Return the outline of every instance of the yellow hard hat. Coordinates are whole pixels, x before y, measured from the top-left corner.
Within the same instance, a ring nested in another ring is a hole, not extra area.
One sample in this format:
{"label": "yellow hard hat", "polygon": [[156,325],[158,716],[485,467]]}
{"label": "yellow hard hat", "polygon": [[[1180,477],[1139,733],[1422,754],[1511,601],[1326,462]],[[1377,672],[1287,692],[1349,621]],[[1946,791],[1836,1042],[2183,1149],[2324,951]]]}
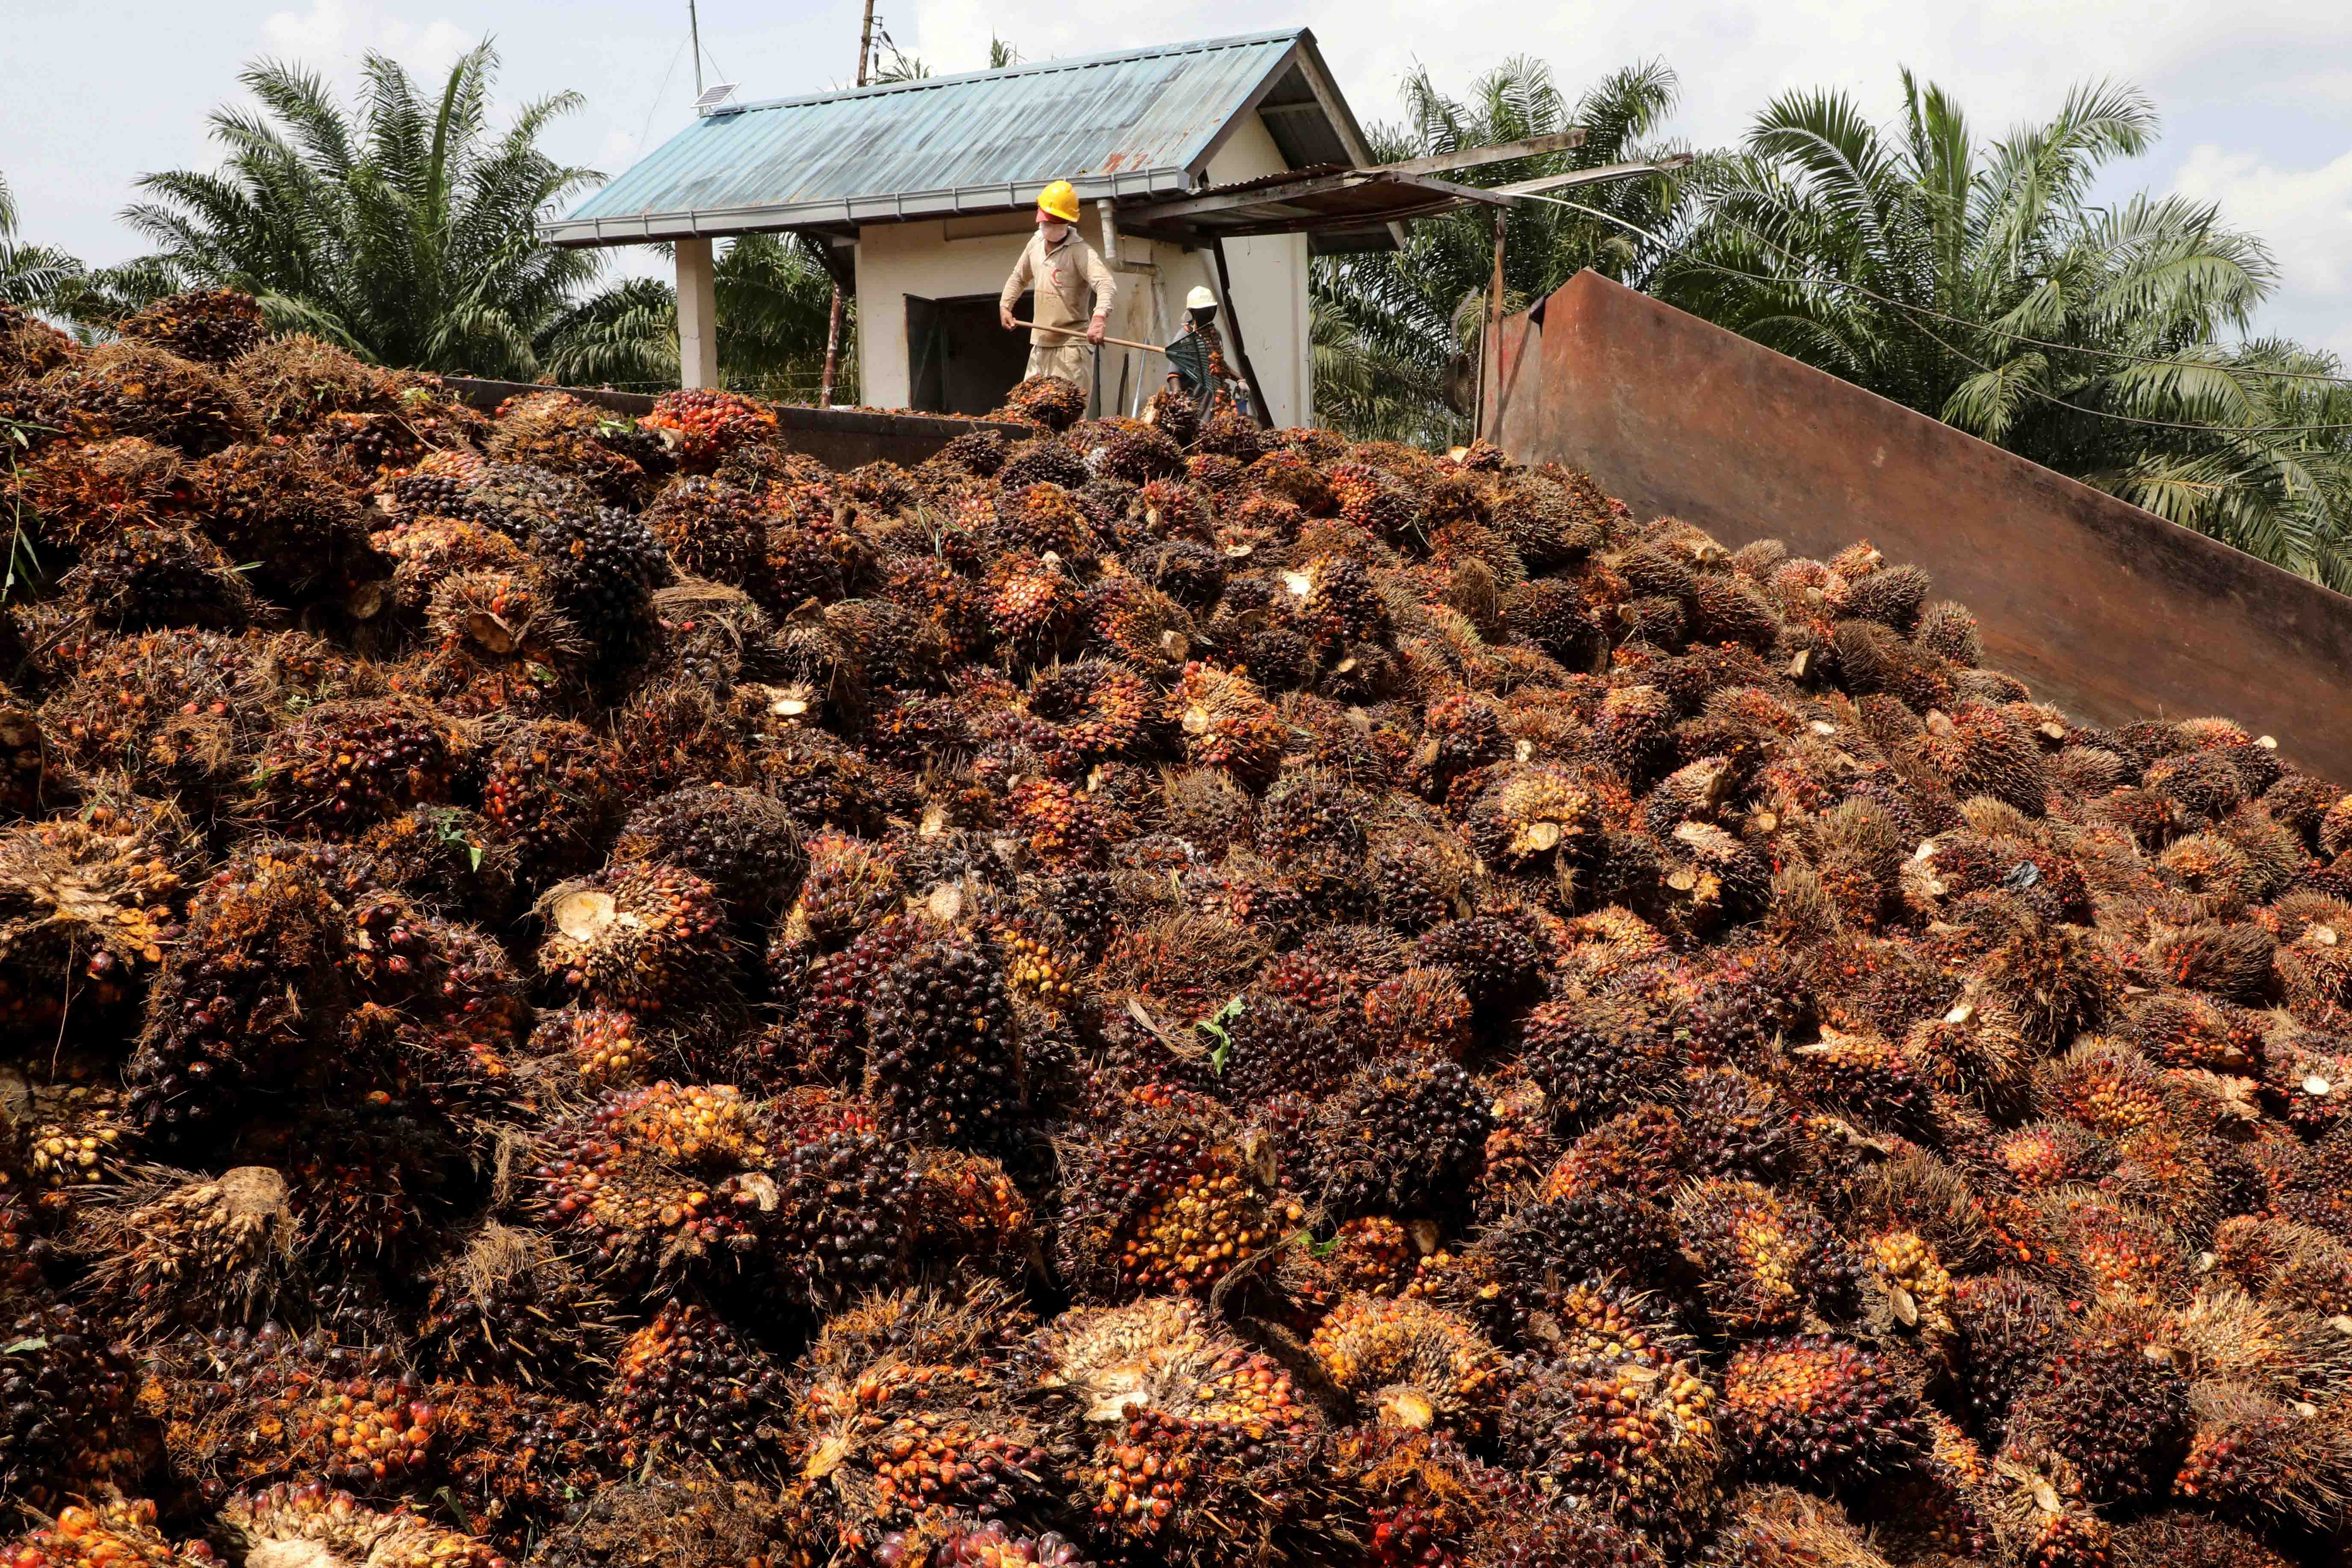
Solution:
{"label": "yellow hard hat", "polygon": [[1039,196],[1037,205],[1041,210],[1065,222],[1075,223],[1079,219],[1079,204],[1075,189],[1068,181],[1058,180],[1047,184]]}

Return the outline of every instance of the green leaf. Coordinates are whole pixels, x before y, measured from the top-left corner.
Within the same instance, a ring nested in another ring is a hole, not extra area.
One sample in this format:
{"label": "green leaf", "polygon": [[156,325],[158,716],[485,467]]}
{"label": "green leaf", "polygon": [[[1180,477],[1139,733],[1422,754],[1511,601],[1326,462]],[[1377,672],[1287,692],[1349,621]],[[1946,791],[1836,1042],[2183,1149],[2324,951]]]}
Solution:
{"label": "green leaf", "polygon": [[479,845],[468,843],[467,847],[469,859],[469,867],[472,871],[478,872],[482,864],[484,854],[483,848]]}
{"label": "green leaf", "polygon": [[1228,999],[1214,1015],[1195,1021],[1194,1028],[1217,1042],[1209,1058],[1213,1072],[1221,1077],[1230,1055],[1232,1045],[1228,1026],[1244,1012],[1245,1005],[1244,996],[1237,994]]}
{"label": "green leaf", "polygon": [[0,1346],[0,1355],[12,1355],[47,1349],[49,1342],[45,1336],[34,1336],[16,1341],[5,1346]]}

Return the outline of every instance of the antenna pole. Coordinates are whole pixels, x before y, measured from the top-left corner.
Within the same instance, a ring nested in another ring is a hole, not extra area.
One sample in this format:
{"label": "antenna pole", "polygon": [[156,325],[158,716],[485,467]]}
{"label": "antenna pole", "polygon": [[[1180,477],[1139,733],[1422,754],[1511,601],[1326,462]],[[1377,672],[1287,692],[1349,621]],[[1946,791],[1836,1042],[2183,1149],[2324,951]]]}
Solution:
{"label": "antenna pole", "polygon": [[[819,392],[819,406],[832,406],[839,365],[839,353],[845,319],[845,298],[841,287],[836,281],[831,297],[827,341]],[[875,0],[865,0],[861,37],[856,80],[857,87],[866,86],[873,29]],[[830,244],[829,239],[820,238],[816,243]]]}
{"label": "antenna pole", "polygon": [[691,47],[694,57],[694,65],[697,96],[698,100],[704,89],[703,64],[698,34],[698,20],[696,0],[688,0],[688,8]]}

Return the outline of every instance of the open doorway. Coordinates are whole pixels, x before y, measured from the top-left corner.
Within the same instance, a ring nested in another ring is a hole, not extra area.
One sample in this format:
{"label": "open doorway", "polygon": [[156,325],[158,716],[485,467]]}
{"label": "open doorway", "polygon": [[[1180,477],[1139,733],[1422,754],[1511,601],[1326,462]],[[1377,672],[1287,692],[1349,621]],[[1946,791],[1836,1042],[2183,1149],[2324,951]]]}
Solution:
{"label": "open doorway", "polygon": [[[905,295],[910,406],[918,411],[982,416],[1002,405],[1006,394],[1023,379],[1027,365],[1028,332],[1004,331],[998,321],[998,297],[992,294],[929,299]],[[1025,294],[1015,307],[1015,315],[1031,320],[1031,298]]]}

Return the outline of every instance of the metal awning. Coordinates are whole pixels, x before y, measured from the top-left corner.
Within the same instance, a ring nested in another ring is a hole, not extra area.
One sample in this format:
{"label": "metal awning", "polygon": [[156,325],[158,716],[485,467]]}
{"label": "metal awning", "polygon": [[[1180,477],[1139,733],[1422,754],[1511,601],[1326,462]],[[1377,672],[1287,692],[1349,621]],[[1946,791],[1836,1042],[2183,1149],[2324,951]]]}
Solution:
{"label": "metal awning", "polygon": [[1393,248],[1401,224],[1475,205],[1507,206],[1549,191],[1685,167],[1691,159],[1685,153],[1649,162],[1624,163],[1548,175],[1496,187],[1474,186],[1442,177],[1465,169],[1569,150],[1581,143],[1584,132],[1575,130],[1489,147],[1459,151],[1367,168],[1334,164],[1297,170],[1186,195],[1150,193],[1117,200],[1119,230],[1139,237],[1196,245],[1221,239],[1293,234],[1309,235],[1318,255]]}
{"label": "metal awning", "polygon": [[1306,28],[1020,65],[755,103],[717,105],[564,216],[540,225],[541,237],[558,246],[604,246],[789,230],[853,237],[865,225],[1017,211],[1033,206],[1047,184],[1066,178],[1087,202],[1198,193],[1211,162],[1243,125],[1260,127],[1287,166],[1370,163],[1370,149]]}
{"label": "metal awning", "polygon": [[1393,247],[1390,225],[1452,211],[1475,204],[1509,205],[1512,198],[1426,174],[1340,169],[1262,181],[1175,199],[1121,200],[1116,207],[1121,234],[1193,246],[1219,239],[1295,234],[1309,234],[1318,254]]}

